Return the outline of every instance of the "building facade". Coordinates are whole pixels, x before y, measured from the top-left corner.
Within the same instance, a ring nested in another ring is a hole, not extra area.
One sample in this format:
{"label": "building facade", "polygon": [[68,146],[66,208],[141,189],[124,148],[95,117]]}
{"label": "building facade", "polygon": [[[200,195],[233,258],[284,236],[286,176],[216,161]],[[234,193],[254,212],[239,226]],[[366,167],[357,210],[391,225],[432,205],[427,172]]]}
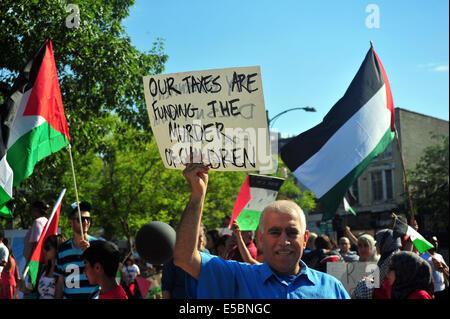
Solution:
{"label": "building facade", "polygon": [[[387,227],[392,220],[392,212],[409,214],[407,206],[408,197],[406,189],[401,157],[402,153],[405,170],[413,170],[423,154],[424,149],[429,146],[434,145],[439,141],[432,139],[432,134],[449,136],[449,122],[444,120],[400,108],[395,108],[395,120],[398,137],[387,148],[384,153],[376,158],[361,175],[351,188],[348,195],[350,204],[358,216],[348,215],[341,206],[338,213],[342,220],[342,224],[347,224],[354,230],[377,229]],[[340,219],[337,224],[341,224]]]}

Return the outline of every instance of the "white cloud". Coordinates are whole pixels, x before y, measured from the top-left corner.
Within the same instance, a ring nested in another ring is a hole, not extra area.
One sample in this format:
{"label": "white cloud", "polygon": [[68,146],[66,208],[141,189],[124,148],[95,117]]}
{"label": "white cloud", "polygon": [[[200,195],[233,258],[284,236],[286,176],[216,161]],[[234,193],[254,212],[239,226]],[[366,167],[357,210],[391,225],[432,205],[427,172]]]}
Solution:
{"label": "white cloud", "polygon": [[448,72],[449,70],[449,65],[447,64],[442,64],[431,62],[429,63],[421,64],[417,65],[418,68],[427,69],[428,71],[443,72]]}
{"label": "white cloud", "polygon": [[436,67],[435,68],[434,66],[433,71],[444,72],[448,72],[449,70],[449,65],[441,65]]}

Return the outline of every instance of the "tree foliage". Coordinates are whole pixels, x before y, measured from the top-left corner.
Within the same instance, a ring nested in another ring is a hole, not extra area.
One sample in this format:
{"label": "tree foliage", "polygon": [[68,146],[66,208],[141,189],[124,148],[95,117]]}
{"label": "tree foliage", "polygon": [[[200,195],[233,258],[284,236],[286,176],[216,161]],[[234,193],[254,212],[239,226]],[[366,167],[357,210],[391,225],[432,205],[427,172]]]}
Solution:
{"label": "tree foliage", "polygon": [[413,203],[416,209],[416,213],[430,220],[436,221],[433,231],[438,231],[437,226],[439,224],[448,226],[449,220],[449,136],[442,136],[432,135],[433,139],[437,140],[438,144],[425,148],[423,155],[414,170],[408,170],[409,184],[411,184]]}
{"label": "tree foliage", "polygon": [[[79,8],[79,27],[69,27],[67,20],[75,12],[67,7],[68,2],[59,0],[35,0],[25,1],[1,0],[0,5],[2,16],[0,23],[0,42],[2,46],[0,53],[0,104],[10,93],[10,88],[21,70],[47,38],[52,41],[65,112],[69,128],[73,157],[79,167],[86,167],[92,155],[104,152],[108,146],[104,137],[110,134],[109,127],[103,125],[103,119],[114,113],[124,121],[148,132],[140,137],[150,142],[152,136],[144,99],[142,79],[142,75],[161,73],[168,58],[164,52],[162,39],[155,39],[153,48],[148,52],[140,52],[132,44],[122,25],[123,20],[128,16],[130,6],[134,4],[134,0],[118,0],[112,1],[86,0],[70,1]],[[72,183],[64,177],[71,171],[68,152],[62,150],[37,163],[33,174],[18,187],[14,189],[15,213],[19,220],[19,225],[25,228],[30,225],[31,219],[28,215],[28,205],[36,199],[45,199],[52,203],[62,188],[67,187],[69,196]],[[81,186],[85,183],[81,173],[78,181]]]}

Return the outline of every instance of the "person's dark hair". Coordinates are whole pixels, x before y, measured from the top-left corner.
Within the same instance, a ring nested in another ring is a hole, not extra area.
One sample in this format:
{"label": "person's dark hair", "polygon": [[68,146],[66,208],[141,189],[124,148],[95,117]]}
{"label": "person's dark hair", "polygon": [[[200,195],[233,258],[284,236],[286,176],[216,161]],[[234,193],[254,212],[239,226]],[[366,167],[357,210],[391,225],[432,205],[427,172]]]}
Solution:
{"label": "person's dark hair", "polygon": [[36,208],[42,216],[43,216],[47,215],[47,210],[49,207],[49,206],[46,202],[42,200],[39,200],[32,203],[31,208]]}
{"label": "person's dark hair", "polygon": [[[80,212],[82,212],[86,211],[91,212],[92,207],[90,203],[86,201],[83,201],[79,203],[80,208]],[[76,203],[75,203],[71,205],[71,209],[68,215],[68,218],[71,219],[75,218],[77,215],[78,211],[78,207]]]}
{"label": "person's dark hair", "polygon": [[328,236],[323,234],[321,234],[316,238],[314,242],[316,249],[328,249],[326,250],[332,249],[332,244]]}
{"label": "person's dark hair", "polygon": [[[64,236],[60,234],[55,234],[57,235],[51,235],[44,240],[43,247],[49,246],[53,248],[54,248],[57,252],[60,245],[61,244],[66,241],[65,237]],[[49,259],[47,262],[46,273],[48,276],[51,269],[51,262]]]}
{"label": "person's dark hair", "polygon": [[0,239],[4,239],[5,237],[5,233],[1,225],[0,226]]}
{"label": "person's dark hair", "polygon": [[93,267],[96,263],[100,263],[104,270],[104,273],[110,278],[114,278],[117,272],[119,266],[120,260],[120,254],[119,250],[116,245],[108,241],[101,240],[97,240],[90,243],[90,247],[86,249],[83,253],[82,258],[90,263]]}
{"label": "person's dark hair", "polygon": [[213,240],[214,246],[216,245],[220,237],[220,235],[217,229],[207,230],[207,235],[211,236],[212,240]]}

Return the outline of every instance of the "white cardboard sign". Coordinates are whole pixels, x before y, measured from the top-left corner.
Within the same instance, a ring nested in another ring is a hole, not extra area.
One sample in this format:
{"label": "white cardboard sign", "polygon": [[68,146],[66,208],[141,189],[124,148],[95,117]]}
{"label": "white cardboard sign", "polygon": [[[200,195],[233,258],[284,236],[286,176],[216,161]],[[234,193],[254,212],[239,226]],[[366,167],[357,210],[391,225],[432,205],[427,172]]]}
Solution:
{"label": "white cardboard sign", "polygon": [[186,163],[189,163],[191,153],[194,154],[194,162],[202,162],[211,169],[229,171],[252,171],[271,167],[272,163],[260,68],[258,65],[253,67],[241,67],[147,76],[143,77],[145,98],[151,126],[159,148],[160,154],[166,168],[175,169],[184,169]]}

